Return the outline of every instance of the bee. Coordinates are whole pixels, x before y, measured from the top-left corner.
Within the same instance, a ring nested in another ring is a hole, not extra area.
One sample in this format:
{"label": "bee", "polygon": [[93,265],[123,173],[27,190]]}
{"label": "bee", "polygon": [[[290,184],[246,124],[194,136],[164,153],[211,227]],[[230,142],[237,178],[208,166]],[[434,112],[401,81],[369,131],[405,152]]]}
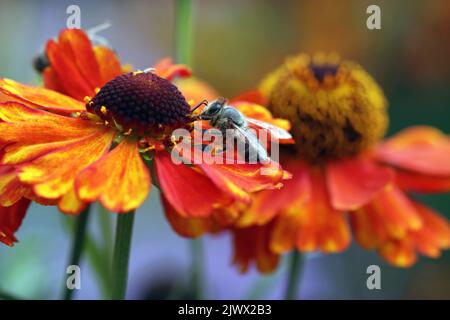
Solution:
{"label": "bee", "polygon": [[269,157],[266,150],[260,142],[253,129],[249,128],[249,123],[268,131],[273,138],[278,139],[292,139],[292,137],[287,131],[276,126],[268,123],[244,116],[239,110],[227,104],[227,100],[222,97],[210,102],[204,100],[192,110],[192,112],[202,105],[207,105],[196,118],[202,120],[209,121],[209,124],[220,131],[224,137],[230,132],[232,133],[232,138],[243,143],[245,147],[244,154],[241,154],[247,162],[253,163],[257,162],[266,163],[270,161]]}
{"label": "bee", "polygon": [[[108,41],[103,37],[97,34],[102,31],[111,27],[111,25],[108,21],[86,30],[87,35],[94,45],[100,45],[110,47]],[[33,67],[39,74],[43,73],[46,67],[50,66],[49,60],[45,52],[41,52],[41,53],[36,55],[33,59],[32,63]]]}

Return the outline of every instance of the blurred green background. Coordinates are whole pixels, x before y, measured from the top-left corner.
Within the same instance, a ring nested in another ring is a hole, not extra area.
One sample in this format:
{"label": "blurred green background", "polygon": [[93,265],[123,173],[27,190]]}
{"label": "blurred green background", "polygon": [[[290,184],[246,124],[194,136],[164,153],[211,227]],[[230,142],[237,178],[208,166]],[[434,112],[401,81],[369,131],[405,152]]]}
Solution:
{"label": "blurred green background", "polygon": [[[230,97],[256,86],[262,77],[283,62],[286,56],[301,52],[314,53],[318,51],[337,52],[344,58],[358,61],[378,80],[387,95],[390,105],[390,134],[408,126],[421,124],[432,125],[448,133],[450,128],[450,1],[442,0],[419,1],[332,0],[284,1],[252,0],[197,0],[195,6],[194,73],[216,88],[222,95]],[[87,29],[108,20],[113,26],[100,34],[107,38],[122,60],[142,69],[167,56],[174,56],[174,1],[30,1],[0,0],[0,75],[27,83],[37,83],[37,77],[31,66],[31,59],[41,51],[46,40],[55,36],[66,25],[66,8],[73,3],[81,7],[81,26]],[[366,252],[354,245],[342,255],[308,255],[301,279],[301,298],[355,298],[368,299],[391,298],[429,298],[450,299],[450,255],[447,251],[440,260],[421,259],[414,268],[403,270],[390,267],[380,260],[375,253]],[[14,248],[0,247],[0,288],[22,297],[58,299],[62,289],[71,238],[64,226],[69,219],[51,209],[35,205],[31,210],[18,234],[20,241]],[[129,298],[164,296],[169,287],[185,285],[188,281],[189,259],[188,240],[176,236],[163,217],[156,192],[152,192],[152,196],[138,212],[130,266]],[[208,297],[238,299],[248,297],[281,299],[284,286],[284,265],[272,276],[261,277],[254,271],[242,276],[231,265],[230,241],[227,235],[205,238],[205,281]],[[84,262],[82,288],[77,294],[78,298],[92,299],[101,297],[90,266]],[[379,264],[382,269],[382,290],[369,291],[366,287],[366,267],[371,264]],[[366,29],[366,9],[371,3],[381,6],[382,30]],[[448,194],[422,197],[423,201],[450,217],[450,198]],[[94,234],[98,233],[97,220],[90,223]]]}

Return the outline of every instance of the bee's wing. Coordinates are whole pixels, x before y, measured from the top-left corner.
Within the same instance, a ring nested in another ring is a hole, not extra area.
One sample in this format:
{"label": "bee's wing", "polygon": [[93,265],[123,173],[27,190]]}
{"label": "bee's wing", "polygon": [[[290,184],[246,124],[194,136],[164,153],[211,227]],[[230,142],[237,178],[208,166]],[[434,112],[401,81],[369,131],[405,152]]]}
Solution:
{"label": "bee's wing", "polygon": [[232,125],[235,130],[235,135],[237,139],[240,139],[247,143],[248,150],[244,150],[249,152],[250,157],[249,161],[258,161],[258,158],[262,162],[268,161],[268,157],[267,152],[263,146],[262,146],[254,132],[250,129],[248,127],[244,129],[240,127],[233,123]]}
{"label": "bee's wing", "polygon": [[246,118],[246,121],[250,123],[254,124],[266,130],[275,138],[279,140],[289,139],[293,139],[290,133],[283,129],[269,123],[251,118]]}

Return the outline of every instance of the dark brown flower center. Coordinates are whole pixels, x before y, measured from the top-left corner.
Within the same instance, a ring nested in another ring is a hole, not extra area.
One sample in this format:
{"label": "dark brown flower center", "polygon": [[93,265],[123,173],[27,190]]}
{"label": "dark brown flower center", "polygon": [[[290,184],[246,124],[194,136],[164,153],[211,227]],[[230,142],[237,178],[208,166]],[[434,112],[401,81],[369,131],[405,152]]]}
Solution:
{"label": "dark brown flower center", "polygon": [[314,76],[319,82],[323,82],[324,79],[326,75],[332,76],[336,76],[337,72],[339,68],[339,64],[320,64],[310,63],[309,67],[312,72]]}
{"label": "dark brown flower center", "polygon": [[188,122],[188,115],[190,111],[190,107],[181,93],[171,82],[150,72],[134,72],[121,75],[108,82],[96,95],[86,106],[88,112],[94,113],[106,121],[120,125],[124,129],[136,129],[140,131],[144,131],[155,126],[174,126]]}

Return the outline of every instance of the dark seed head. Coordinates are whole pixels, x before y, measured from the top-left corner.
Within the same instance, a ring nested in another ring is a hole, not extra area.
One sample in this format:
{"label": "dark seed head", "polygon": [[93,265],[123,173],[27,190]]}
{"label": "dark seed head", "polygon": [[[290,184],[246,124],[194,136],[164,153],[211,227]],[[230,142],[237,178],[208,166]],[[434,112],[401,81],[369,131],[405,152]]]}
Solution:
{"label": "dark seed head", "polygon": [[144,131],[151,128],[156,125],[173,126],[189,122],[188,115],[190,111],[190,107],[181,93],[171,82],[152,73],[138,72],[140,73],[128,73],[117,77],[107,83],[86,106],[88,111],[97,115],[103,119],[109,121],[113,120],[125,129],[136,129],[140,131]]}

